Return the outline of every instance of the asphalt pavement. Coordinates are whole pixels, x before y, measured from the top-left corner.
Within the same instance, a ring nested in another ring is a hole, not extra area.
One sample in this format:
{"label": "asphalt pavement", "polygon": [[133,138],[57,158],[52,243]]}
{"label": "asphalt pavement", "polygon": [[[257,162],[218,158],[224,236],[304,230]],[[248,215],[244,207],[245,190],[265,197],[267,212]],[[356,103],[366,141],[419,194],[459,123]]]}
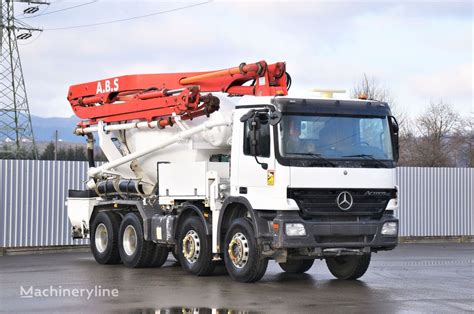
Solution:
{"label": "asphalt pavement", "polygon": [[306,313],[325,312],[364,313],[425,312],[454,313],[474,311],[474,270],[473,266],[474,244],[409,244],[401,245],[392,251],[375,254],[368,272],[358,281],[342,281],[334,279],[327,269],[324,262],[317,261],[308,273],[300,275],[285,274],[274,261],[270,263],[266,274],[259,283],[245,284],[232,281],[222,268],[212,277],[198,277],[185,273],[171,256],[162,268],[128,269],[121,265],[106,266],[97,264],[90,253],[61,253],[37,255],[0,256],[0,311],[17,312],[100,312],[195,313],[198,308],[201,313],[226,313],[230,310],[234,313]]}

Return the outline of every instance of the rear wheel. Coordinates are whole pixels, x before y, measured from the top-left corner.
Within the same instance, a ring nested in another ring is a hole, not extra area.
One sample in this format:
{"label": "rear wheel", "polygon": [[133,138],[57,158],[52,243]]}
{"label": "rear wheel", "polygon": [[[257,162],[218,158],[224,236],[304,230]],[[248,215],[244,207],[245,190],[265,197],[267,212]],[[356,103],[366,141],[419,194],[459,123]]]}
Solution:
{"label": "rear wheel", "polygon": [[169,251],[167,247],[159,244],[154,244],[153,253],[149,262],[148,263],[148,267],[161,267],[167,260]]}
{"label": "rear wheel", "polygon": [[285,272],[290,273],[304,273],[309,270],[312,266],[314,262],[314,259],[306,259],[302,260],[289,260],[285,263],[279,263],[280,266]]}
{"label": "rear wheel", "polygon": [[365,255],[361,255],[353,256],[352,255],[329,257],[326,258],[326,263],[329,270],[336,278],[346,280],[357,279],[364,275],[368,268],[370,263],[371,257],[370,253]]}
{"label": "rear wheel", "polygon": [[241,282],[254,282],[260,280],[265,273],[269,260],[263,257],[257,244],[255,235],[251,221],[247,218],[237,218],[231,225],[225,237],[225,248],[224,257],[226,268],[230,276],[235,280]]}
{"label": "rear wheel", "polygon": [[120,263],[121,260],[118,247],[118,243],[120,220],[120,216],[117,214],[112,212],[102,211],[95,216],[91,224],[91,250],[96,261],[101,264],[115,264]]}
{"label": "rear wheel", "polygon": [[140,268],[149,266],[155,252],[154,247],[154,243],[150,241],[145,241],[143,231],[141,219],[137,213],[129,213],[124,218],[120,226],[119,239],[119,250],[122,261],[125,266],[133,268]]}
{"label": "rear wheel", "polygon": [[206,233],[203,223],[199,217],[191,216],[186,219],[182,225],[180,235],[178,239],[178,258],[181,265],[185,270],[195,275],[204,276],[212,274],[215,267],[215,265],[212,261],[211,246],[211,238]]}

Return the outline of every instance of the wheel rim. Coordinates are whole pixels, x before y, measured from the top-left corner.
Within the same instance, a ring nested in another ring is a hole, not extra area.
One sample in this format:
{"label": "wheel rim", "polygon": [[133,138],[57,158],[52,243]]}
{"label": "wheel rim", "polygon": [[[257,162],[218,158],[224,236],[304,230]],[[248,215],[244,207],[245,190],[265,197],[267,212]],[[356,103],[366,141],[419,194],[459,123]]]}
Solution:
{"label": "wheel rim", "polygon": [[124,231],[123,238],[123,247],[126,254],[130,256],[134,254],[137,248],[137,234],[135,229],[132,225],[128,225],[125,229]]}
{"label": "wheel rim", "polygon": [[240,269],[241,268],[245,267],[248,261],[250,251],[248,241],[246,237],[240,232],[234,235],[228,247],[228,253],[231,260],[234,266]]}
{"label": "wheel rim", "polygon": [[95,245],[98,252],[102,253],[106,250],[108,243],[108,232],[106,227],[105,224],[101,223],[97,226],[95,233]]}
{"label": "wheel rim", "polygon": [[200,255],[200,240],[198,234],[193,230],[189,230],[183,239],[183,249],[182,251],[184,256],[189,263],[195,263],[198,259]]}

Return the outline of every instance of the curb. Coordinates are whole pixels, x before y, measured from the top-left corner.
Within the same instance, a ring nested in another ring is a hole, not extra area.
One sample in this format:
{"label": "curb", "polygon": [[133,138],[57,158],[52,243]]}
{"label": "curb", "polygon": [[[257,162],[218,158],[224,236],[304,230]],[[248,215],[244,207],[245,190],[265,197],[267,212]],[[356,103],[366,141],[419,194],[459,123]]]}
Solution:
{"label": "curb", "polygon": [[399,237],[399,243],[409,244],[412,243],[474,243],[474,236],[443,236],[439,237],[435,236],[426,237],[420,236],[411,236],[407,237]]}
{"label": "curb", "polygon": [[72,246],[62,246],[40,247],[30,247],[8,248],[0,248],[0,256],[24,255],[36,255],[56,253],[73,253],[90,252],[90,248],[89,245],[76,245]]}

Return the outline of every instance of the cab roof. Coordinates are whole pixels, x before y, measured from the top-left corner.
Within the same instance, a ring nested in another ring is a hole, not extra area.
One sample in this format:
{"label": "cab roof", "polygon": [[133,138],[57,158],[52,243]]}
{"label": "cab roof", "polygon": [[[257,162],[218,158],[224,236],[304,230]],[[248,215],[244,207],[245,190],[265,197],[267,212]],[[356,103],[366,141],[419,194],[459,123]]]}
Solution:
{"label": "cab roof", "polygon": [[305,114],[313,114],[344,115],[359,115],[382,116],[390,116],[391,112],[388,103],[374,100],[346,99],[328,98],[316,97],[312,95],[292,95],[290,96],[266,96],[262,97],[248,96],[244,96],[239,102],[236,109],[248,108],[258,105],[276,105],[282,113]]}

